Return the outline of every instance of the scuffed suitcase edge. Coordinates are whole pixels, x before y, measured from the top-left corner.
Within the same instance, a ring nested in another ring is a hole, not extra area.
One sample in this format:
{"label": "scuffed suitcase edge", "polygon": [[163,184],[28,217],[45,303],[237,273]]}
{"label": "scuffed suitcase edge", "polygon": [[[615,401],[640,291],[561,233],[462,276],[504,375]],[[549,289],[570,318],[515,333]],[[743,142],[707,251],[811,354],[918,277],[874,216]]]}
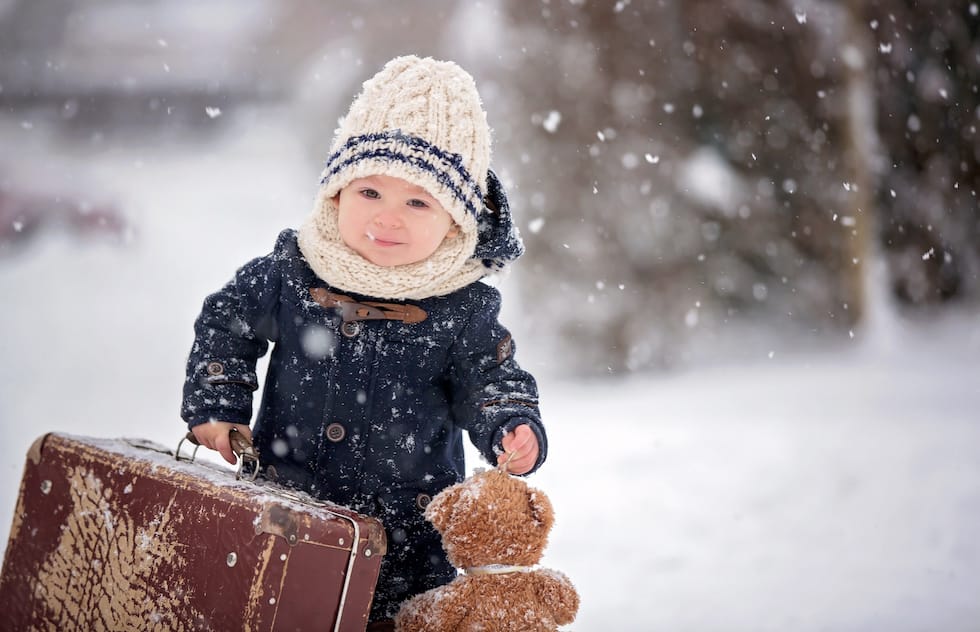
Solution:
{"label": "scuffed suitcase edge", "polygon": [[31,468],[36,466],[41,462],[43,449],[48,439],[53,433],[49,432],[41,435],[31,443],[27,451],[18,488],[17,499],[15,504],[2,566],[0,570],[0,595],[4,592],[10,580],[9,566],[14,555],[18,541],[22,534],[24,517],[25,489],[28,474]]}
{"label": "scuffed suitcase edge", "polygon": [[52,433],[48,432],[38,437],[29,448],[27,452],[27,459],[35,465],[39,464],[41,460],[43,448],[48,438]]}
{"label": "scuffed suitcase edge", "polygon": [[[26,475],[29,468],[40,463],[44,446],[51,433],[49,432],[41,435],[33,441],[26,454],[26,458],[18,488],[18,492],[10,527],[2,568],[7,568],[7,559],[11,556],[12,547],[16,542],[21,530],[23,517],[24,488]],[[0,589],[3,584],[3,573],[0,569]]]}

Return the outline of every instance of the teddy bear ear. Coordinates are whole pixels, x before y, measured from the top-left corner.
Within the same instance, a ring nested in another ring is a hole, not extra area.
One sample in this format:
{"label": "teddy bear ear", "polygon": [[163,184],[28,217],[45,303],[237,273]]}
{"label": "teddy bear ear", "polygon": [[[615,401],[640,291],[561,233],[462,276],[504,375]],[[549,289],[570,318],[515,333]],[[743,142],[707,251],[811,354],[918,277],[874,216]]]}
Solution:
{"label": "teddy bear ear", "polygon": [[441,533],[444,531],[450,520],[460,492],[458,486],[453,486],[444,490],[435,496],[425,509],[423,514],[426,520],[432,523],[436,530]]}
{"label": "teddy bear ear", "polygon": [[542,525],[545,531],[550,530],[553,524],[554,518],[554,514],[552,505],[548,497],[542,492],[533,488],[528,488],[527,492],[528,496],[528,502],[531,509],[533,519],[538,523]]}

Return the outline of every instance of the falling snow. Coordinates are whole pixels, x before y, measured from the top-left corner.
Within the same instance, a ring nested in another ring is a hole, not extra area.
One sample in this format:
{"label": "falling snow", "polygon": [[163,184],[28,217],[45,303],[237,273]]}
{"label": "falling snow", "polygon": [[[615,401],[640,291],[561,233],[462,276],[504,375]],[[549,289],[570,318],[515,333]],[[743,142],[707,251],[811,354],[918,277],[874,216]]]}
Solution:
{"label": "falling snow", "polygon": [[560,112],[553,110],[547,114],[542,123],[543,126],[546,131],[553,134],[556,133],[561,122],[562,117]]}
{"label": "falling snow", "polygon": [[[261,39],[237,21],[208,42],[240,42],[195,58],[227,60],[228,73],[187,62],[195,40],[178,30],[182,11],[101,37],[90,20],[69,20],[65,38],[45,51],[41,34],[26,55],[0,55],[32,66],[5,72],[0,94],[14,106],[0,117],[0,146],[14,148],[0,163],[0,294],[17,297],[5,314],[7,370],[0,381],[0,418],[20,420],[4,427],[4,523],[9,524],[24,454],[37,432],[62,429],[110,436],[144,434],[171,446],[182,431],[173,408],[190,329],[202,295],[228,280],[236,263],[266,247],[272,234],[305,218],[314,180],[343,107],[375,60],[425,41],[435,56],[458,57],[476,75],[494,131],[493,167],[507,182],[530,252],[504,284],[514,324],[529,329],[519,353],[541,371],[542,407],[551,423],[551,457],[534,481],[550,491],[558,518],[547,562],[577,578],[584,600],[578,629],[673,630],[969,629],[980,616],[976,600],[979,469],[969,447],[977,445],[977,275],[976,170],[972,149],[980,113],[970,70],[975,52],[957,33],[975,26],[977,1],[952,14],[940,5],[875,4],[859,15],[811,2],[759,3],[719,20],[690,20],[714,4],[667,12],[651,3],[536,2],[534,10],[511,11],[508,0],[499,7],[474,2],[430,20],[386,6],[337,21],[306,19],[324,30],[312,38],[300,23],[277,36],[278,9],[253,6]],[[78,201],[108,198],[117,203],[134,236],[123,249],[78,237],[101,220]],[[863,178],[851,170],[848,131],[856,111],[869,112],[869,168]],[[601,443],[599,468],[583,468],[580,455],[594,449],[595,420],[614,419],[621,440]],[[116,40],[136,44],[138,70],[118,70],[103,52]],[[328,359],[337,342],[314,328],[301,334],[304,355]],[[314,72],[306,62],[272,67],[276,59],[300,58],[288,43],[320,41],[312,58],[327,60]],[[625,523],[647,525],[643,543],[595,542],[595,533],[616,533]],[[840,293],[853,267],[871,298],[866,305]],[[42,310],[55,270],[72,272],[55,294],[62,309]],[[115,122],[117,104],[142,103],[125,130]],[[62,398],[37,397],[37,375],[62,386]],[[270,42],[283,53],[258,56],[240,41]],[[292,428],[271,449],[284,455],[303,429]],[[597,512],[586,496],[628,512]],[[120,96],[94,113],[88,98]],[[604,373],[597,383],[561,373]],[[104,65],[85,68],[87,50]],[[848,250],[866,242],[882,252]],[[616,573],[594,573],[614,559]],[[206,79],[197,87],[189,68]]]}

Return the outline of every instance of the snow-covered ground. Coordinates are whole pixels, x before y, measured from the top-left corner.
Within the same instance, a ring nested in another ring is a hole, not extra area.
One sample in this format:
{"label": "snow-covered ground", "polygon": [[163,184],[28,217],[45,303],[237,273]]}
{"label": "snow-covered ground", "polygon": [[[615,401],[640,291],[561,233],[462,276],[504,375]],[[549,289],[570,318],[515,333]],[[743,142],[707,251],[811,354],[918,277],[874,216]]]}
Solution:
{"label": "snow-covered ground", "polygon": [[[550,462],[530,479],[554,501],[557,519],[545,564],[568,573],[583,596],[576,630],[747,631],[980,631],[980,318],[963,314],[915,326],[899,325],[868,345],[859,334],[851,346],[801,354],[760,352],[756,364],[725,364],[677,373],[583,382],[555,378],[529,338],[519,339],[526,363],[542,380],[543,409],[551,437]],[[23,254],[0,257],[0,358],[0,540],[9,528],[26,450],[35,437],[51,430],[106,437],[139,436],[174,446],[183,429],[177,411],[192,322],[204,295],[225,282],[240,263],[271,248],[279,228],[298,225],[309,209],[318,172],[281,117],[265,110],[214,138],[167,147],[146,142],[95,150],[47,137],[43,126],[0,120],[0,176],[10,183],[118,204],[135,228],[126,245],[73,241],[54,230]]]}

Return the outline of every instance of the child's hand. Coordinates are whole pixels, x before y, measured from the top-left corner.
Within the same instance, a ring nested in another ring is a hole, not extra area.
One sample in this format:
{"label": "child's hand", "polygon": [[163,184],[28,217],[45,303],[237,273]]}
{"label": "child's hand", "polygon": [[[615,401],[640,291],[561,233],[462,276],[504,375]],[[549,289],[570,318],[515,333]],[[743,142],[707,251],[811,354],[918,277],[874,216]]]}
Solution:
{"label": "child's hand", "polygon": [[238,461],[231,447],[229,436],[230,431],[234,428],[251,442],[251,430],[247,425],[216,421],[212,421],[192,427],[191,431],[200,444],[210,449],[218,451],[225,460],[233,465]]}
{"label": "child's hand", "polygon": [[511,432],[506,434],[502,440],[503,454],[498,455],[498,465],[507,463],[506,470],[513,474],[525,474],[533,468],[538,459],[539,449],[537,438],[535,434],[527,424],[518,426]]}

